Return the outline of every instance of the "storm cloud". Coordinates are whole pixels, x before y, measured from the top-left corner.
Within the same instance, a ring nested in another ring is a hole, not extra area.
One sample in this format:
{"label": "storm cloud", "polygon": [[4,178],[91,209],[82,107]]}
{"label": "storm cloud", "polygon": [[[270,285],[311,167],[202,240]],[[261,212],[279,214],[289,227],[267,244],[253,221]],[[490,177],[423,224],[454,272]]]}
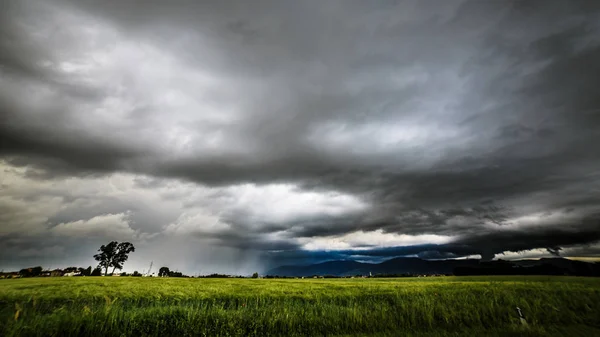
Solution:
{"label": "storm cloud", "polygon": [[379,258],[408,255],[429,258],[480,256],[485,259],[521,254],[598,257],[600,242],[600,81],[600,5],[592,1],[220,1],[118,1],[25,0],[4,2],[0,17],[0,162],[2,173],[0,203],[0,268],[16,268],[35,261],[54,265],[89,264],[97,245],[111,239],[130,240],[139,247],[128,268],[142,268],[151,261],[194,273],[214,271],[248,273],[286,262],[306,263],[338,258]]}

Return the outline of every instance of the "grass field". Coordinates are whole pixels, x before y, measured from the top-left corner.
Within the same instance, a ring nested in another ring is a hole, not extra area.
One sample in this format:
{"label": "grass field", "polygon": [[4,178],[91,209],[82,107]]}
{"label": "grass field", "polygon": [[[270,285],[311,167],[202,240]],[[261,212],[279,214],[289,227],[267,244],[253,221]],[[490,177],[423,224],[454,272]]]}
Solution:
{"label": "grass field", "polygon": [[[289,280],[257,279],[203,279],[87,277],[83,278],[41,278],[0,280],[0,336],[314,336],[560,336],[600,336],[600,279],[567,277],[460,277],[381,279],[304,279]],[[521,324],[516,311],[517,305],[521,308],[528,322],[527,327]]]}

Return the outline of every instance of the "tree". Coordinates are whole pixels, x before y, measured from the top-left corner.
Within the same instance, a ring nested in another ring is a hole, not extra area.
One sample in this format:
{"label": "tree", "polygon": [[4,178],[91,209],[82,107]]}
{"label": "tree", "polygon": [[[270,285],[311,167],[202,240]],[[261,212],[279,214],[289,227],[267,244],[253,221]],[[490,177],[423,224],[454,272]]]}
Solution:
{"label": "tree", "polygon": [[92,272],[92,268],[90,265],[86,270],[85,268],[83,272],[82,270],[82,275],[85,276],[91,276]]}
{"label": "tree", "polygon": [[256,279],[257,277],[258,279],[258,275],[259,276],[257,272],[255,272],[252,276],[252,278]]}
{"label": "tree", "polygon": [[90,276],[101,276],[102,272],[100,268],[98,267],[97,267],[92,271]]}
{"label": "tree", "polygon": [[94,255],[94,257],[99,263],[99,268],[104,269],[104,276],[108,275],[108,268],[112,267],[113,268],[111,273],[114,273],[115,269],[121,270],[124,262],[128,259],[128,254],[135,251],[134,247],[131,243],[127,242],[118,243],[117,241],[113,241],[106,245],[102,245],[98,251],[101,253]]}
{"label": "tree", "polygon": [[40,266],[36,266],[38,267],[34,267],[22,269],[19,272],[19,274],[23,277],[33,277],[40,276],[42,272],[42,267]]}
{"label": "tree", "polygon": [[167,267],[162,267],[159,269],[158,276],[161,277],[165,277],[170,275],[170,269]]}

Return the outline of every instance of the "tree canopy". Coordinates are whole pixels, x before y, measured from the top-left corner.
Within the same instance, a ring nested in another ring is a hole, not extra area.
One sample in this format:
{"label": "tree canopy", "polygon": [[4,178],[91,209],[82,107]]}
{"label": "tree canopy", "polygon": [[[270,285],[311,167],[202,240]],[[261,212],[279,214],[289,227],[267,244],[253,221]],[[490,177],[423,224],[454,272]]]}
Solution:
{"label": "tree canopy", "polygon": [[170,276],[170,269],[167,267],[162,267],[159,269],[158,276],[163,277]]}
{"label": "tree canopy", "polygon": [[20,270],[19,273],[22,277],[32,277],[39,276],[42,272],[42,267],[40,266],[36,266],[38,267],[25,268]]}
{"label": "tree canopy", "polygon": [[101,253],[94,255],[94,257],[99,263],[98,267],[101,269],[104,269],[104,275],[108,275],[108,270],[111,266],[113,268],[111,273],[114,273],[115,269],[121,270],[123,268],[123,264],[128,258],[128,254],[135,251],[134,245],[128,242],[124,242],[120,243],[116,241],[113,241],[106,245],[102,245],[98,251]]}

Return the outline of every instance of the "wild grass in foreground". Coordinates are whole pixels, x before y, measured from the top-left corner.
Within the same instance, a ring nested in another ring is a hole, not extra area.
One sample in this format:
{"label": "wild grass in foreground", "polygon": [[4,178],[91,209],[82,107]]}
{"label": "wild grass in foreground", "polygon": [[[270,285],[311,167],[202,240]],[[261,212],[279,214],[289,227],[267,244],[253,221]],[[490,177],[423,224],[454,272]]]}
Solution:
{"label": "wild grass in foreground", "polygon": [[[88,277],[84,278],[37,278],[0,281],[0,336],[310,336],[367,336],[371,335],[392,336],[585,336],[600,335],[600,279],[565,277],[454,277],[435,278],[298,280],[232,279],[194,279]],[[519,305],[527,320],[528,326],[521,325],[516,310]]]}

